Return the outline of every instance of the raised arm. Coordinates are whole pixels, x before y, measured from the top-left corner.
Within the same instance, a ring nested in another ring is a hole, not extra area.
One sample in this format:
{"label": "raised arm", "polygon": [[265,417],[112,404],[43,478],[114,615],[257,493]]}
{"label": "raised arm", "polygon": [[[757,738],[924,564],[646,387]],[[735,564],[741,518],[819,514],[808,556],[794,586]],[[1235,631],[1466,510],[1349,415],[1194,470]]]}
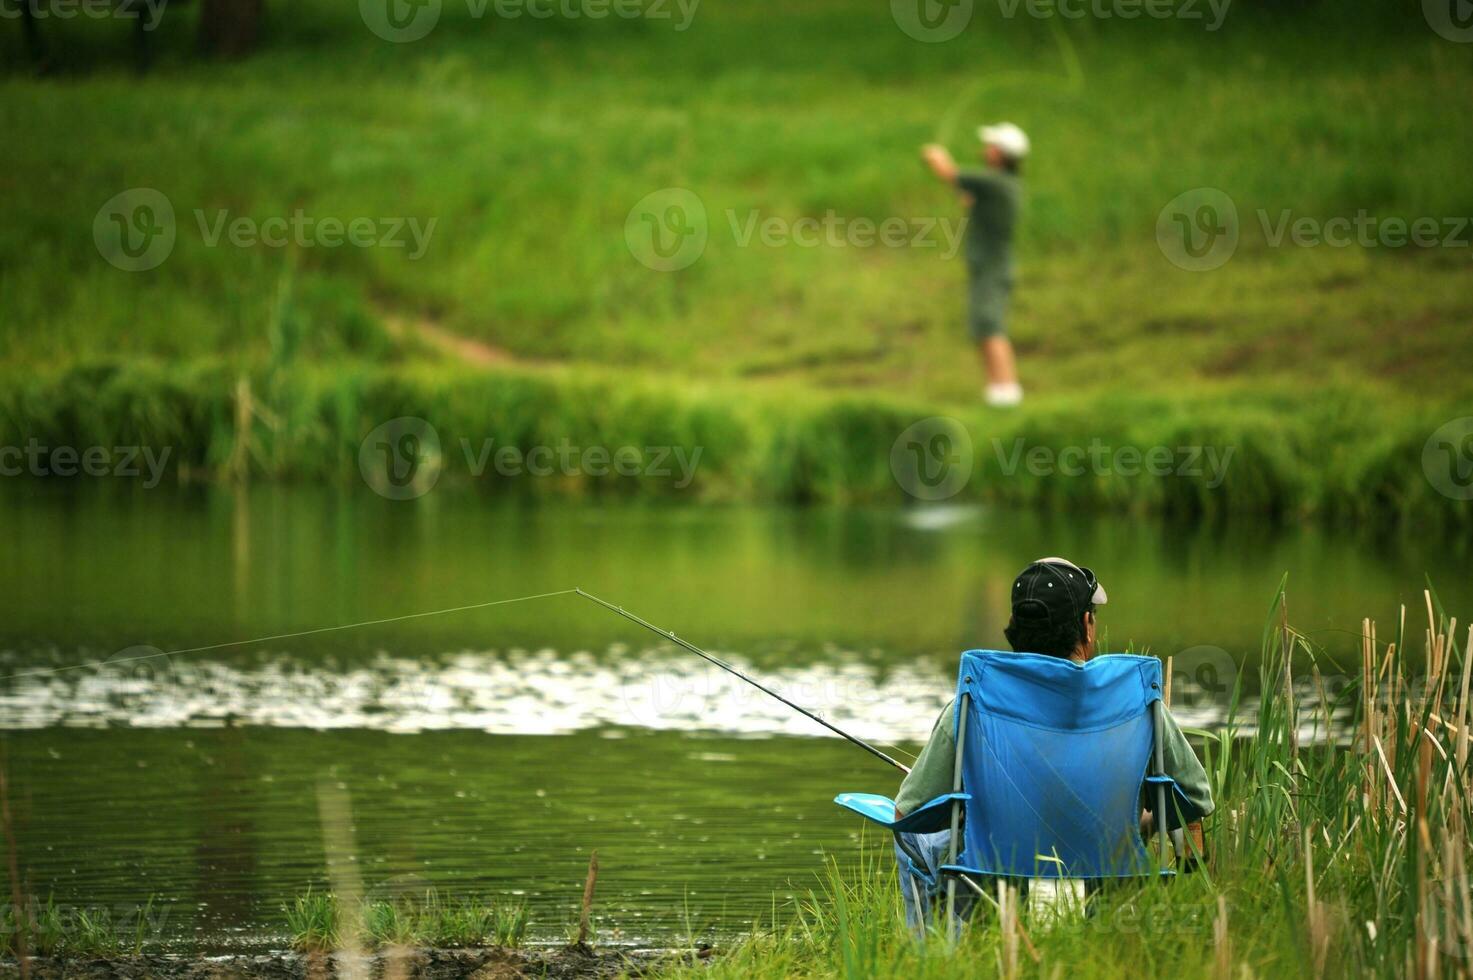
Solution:
{"label": "raised arm", "polygon": [[945,183],[956,185],[959,169],[947,148],[939,144],[932,143],[922,147],[922,158],[936,176]]}

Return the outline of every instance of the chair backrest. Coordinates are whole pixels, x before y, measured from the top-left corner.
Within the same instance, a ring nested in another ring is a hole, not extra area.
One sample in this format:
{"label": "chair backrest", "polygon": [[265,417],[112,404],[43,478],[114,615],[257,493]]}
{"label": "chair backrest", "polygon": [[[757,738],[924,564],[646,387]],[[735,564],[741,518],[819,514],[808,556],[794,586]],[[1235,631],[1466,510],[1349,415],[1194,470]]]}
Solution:
{"label": "chair backrest", "polygon": [[1020,877],[1122,877],[1153,873],[1153,865],[1139,838],[1140,798],[1153,747],[1153,703],[1160,700],[1160,663],[1156,658],[1122,655],[1099,656],[1083,664],[1048,656],[977,650],[963,654],[957,688],[958,742],[962,747],[962,789],[972,795],[966,809],[962,864],[987,874]]}

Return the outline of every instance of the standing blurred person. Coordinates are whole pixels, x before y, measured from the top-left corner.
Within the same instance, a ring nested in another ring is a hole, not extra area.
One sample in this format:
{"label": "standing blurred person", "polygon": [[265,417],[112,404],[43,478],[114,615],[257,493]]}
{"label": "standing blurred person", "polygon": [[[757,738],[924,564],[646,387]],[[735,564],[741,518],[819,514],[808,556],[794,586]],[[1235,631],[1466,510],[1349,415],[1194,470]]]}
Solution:
{"label": "standing blurred person", "polygon": [[1019,169],[1031,146],[1025,133],[1015,124],[1005,122],[978,128],[986,169],[960,170],[949,152],[940,144],[929,144],[922,148],[922,157],[938,178],[957,188],[970,209],[966,239],[966,257],[969,280],[969,322],[972,339],[978,344],[986,378],[983,394],[987,405],[1012,406],[1020,403],[1024,394],[1018,380],[1013,347],[1007,335],[1004,320],[1013,281],[1012,238],[1021,195]]}

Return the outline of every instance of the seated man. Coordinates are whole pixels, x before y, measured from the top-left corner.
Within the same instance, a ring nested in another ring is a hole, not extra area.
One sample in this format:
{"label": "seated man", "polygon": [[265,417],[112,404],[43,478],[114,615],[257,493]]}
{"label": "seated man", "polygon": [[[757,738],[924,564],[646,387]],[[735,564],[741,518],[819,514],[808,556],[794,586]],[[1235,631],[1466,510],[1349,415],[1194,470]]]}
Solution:
{"label": "seated man", "polygon": [[[1012,585],[1011,619],[1004,633],[1014,651],[1050,655],[1084,663],[1096,654],[1096,606],[1105,604],[1107,596],[1091,571],[1063,559],[1051,557],[1038,560],[1023,570]],[[928,742],[896,795],[897,816],[913,811],[929,801],[952,791],[955,768],[954,703],[948,703],[935,724]],[[1164,769],[1199,814],[1206,817],[1214,808],[1206,773],[1170,712],[1164,712]],[[913,861],[896,847],[908,920],[914,928],[924,921],[935,886],[929,892],[914,882],[909,869]],[[946,860],[951,831],[944,830],[936,833],[904,835],[916,853],[925,857],[927,866],[919,870],[939,885],[936,869]]]}

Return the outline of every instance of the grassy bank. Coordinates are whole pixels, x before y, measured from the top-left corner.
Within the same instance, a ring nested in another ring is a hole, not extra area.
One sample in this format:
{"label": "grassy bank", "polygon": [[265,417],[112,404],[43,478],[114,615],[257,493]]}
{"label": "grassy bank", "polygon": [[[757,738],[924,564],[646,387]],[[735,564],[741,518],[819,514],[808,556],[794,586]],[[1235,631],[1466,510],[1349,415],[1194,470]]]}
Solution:
{"label": "grassy bank", "polygon": [[[1205,744],[1204,757],[1219,808],[1207,824],[1207,864],[1201,872],[1177,877],[1169,887],[1145,886],[1106,894],[1091,917],[1074,906],[1026,907],[1017,916],[1000,916],[993,906],[982,910],[953,951],[938,933],[919,944],[905,929],[888,857],[858,868],[834,868],[788,926],[757,934],[714,962],[717,976],[962,977],[995,970],[1003,976],[1114,976],[1139,974],[1227,978],[1262,976],[1468,977],[1473,961],[1473,900],[1468,887],[1470,802],[1468,792],[1469,661],[1449,622],[1429,598],[1427,611],[1409,610],[1405,631],[1378,638],[1367,628],[1358,681],[1332,693],[1319,680],[1323,653],[1282,621],[1280,605],[1265,626],[1262,686],[1266,692],[1253,739],[1235,739],[1241,718]],[[1292,686],[1286,650],[1293,653],[1294,673],[1312,678],[1309,698],[1283,696]],[[1309,742],[1329,729],[1331,716],[1344,739],[1332,750]],[[708,976],[713,971],[694,965],[673,975]]]}
{"label": "grassy bank", "polygon": [[18,938],[23,932],[25,949],[32,956],[76,958],[137,955],[157,939],[158,925],[164,914],[155,909],[153,898],[131,909],[77,908],[60,905],[50,898],[43,902],[35,902],[27,908],[22,929],[13,903],[7,901],[0,919],[0,958],[13,959],[20,951]]}
{"label": "grassy bank", "polygon": [[307,891],[284,908],[285,921],[294,948],[301,951],[327,951],[347,947],[405,947],[460,948],[478,946],[518,947],[523,938],[528,921],[526,905],[482,902],[468,899],[447,900],[432,891],[420,898],[367,902],[348,910],[333,893]]}
{"label": "grassy bank", "polygon": [[[61,470],[49,453],[57,447],[142,447],[162,464],[157,476],[135,459],[141,483],[240,478],[358,482],[373,476],[376,442],[361,456],[367,437],[388,420],[409,415],[429,422],[440,445],[432,460],[439,486],[469,485],[486,493],[645,494],[692,500],[902,502],[932,493],[919,476],[942,473],[930,439],[941,432],[955,481],[938,488],[948,499],[1195,516],[1241,515],[1466,522],[1470,509],[1436,491],[1423,466],[1423,446],[1443,417],[1427,409],[1406,408],[1400,415],[1349,390],[1326,391],[1307,407],[1296,389],[1258,389],[1194,397],[1136,394],[1083,395],[1004,414],[902,398],[819,392],[795,385],[669,384],[588,369],[539,371],[347,364],[328,369],[305,365],[243,375],[217,364],[179,368],[139,362],[100,363],[57,372],[10,374],[0,393],[0,445],[41,448],[39,468],[12,453],[6,464],[42,476]],[[625,469],[583,454],[593,447],[635,450]]]}

